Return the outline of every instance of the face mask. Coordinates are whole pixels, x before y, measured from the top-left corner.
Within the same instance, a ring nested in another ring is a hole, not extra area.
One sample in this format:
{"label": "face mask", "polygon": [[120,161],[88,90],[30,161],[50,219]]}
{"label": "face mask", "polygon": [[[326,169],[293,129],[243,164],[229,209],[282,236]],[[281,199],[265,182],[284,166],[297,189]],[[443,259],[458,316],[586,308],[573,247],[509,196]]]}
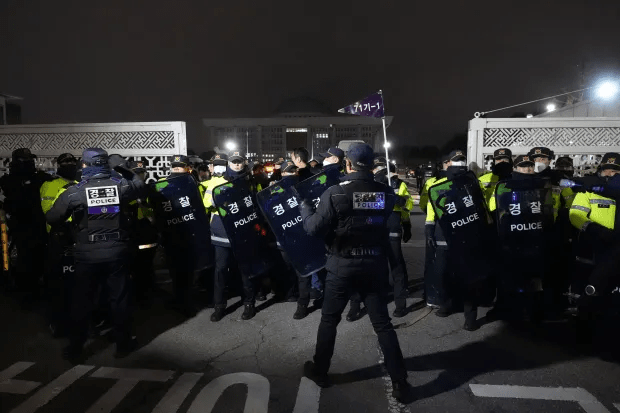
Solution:
{"label": "face mask", "polygon": [[215,165],[217,166],[214,166],[214,173],[217,174],[222,174],[226,172],[226,166],[219,165]]}
{"label": "face mask", "polygon": [[77,172],[77,165],[60,165],[57,170],[57,174],[62,177],[69,180],[75,180]]}
{"label": "face mask", "polygon": [[326,158],[323,162],[323,166],[332,165],[330,164],[335,164],[335,162],[332,162],[327,159]]}
{"label": "face mask", "polygon": [[466,162],[462,161],[452,161],[451,167],[452,166],[459,167],[466,166]]}
{"label": "face mask", "polygon": [[535,172],[538,173],[539,173],[547,169],[547,165],[545,163],[539,162],[535,162]]}
{"label": "face mask", "polygon": [[512,172],[512,167],[510,163],[508,162],[501,162],[497,164],[495,164],[492,168],[492,173],[500,177],[504,177],[508,175]]}

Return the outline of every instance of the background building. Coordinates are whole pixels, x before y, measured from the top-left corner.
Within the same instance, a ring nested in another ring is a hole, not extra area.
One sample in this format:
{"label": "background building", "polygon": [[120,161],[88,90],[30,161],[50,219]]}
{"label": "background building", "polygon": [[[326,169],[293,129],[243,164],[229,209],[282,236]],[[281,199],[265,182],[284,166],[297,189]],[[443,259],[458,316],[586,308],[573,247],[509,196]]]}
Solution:
{"label": "background building", "polygon": [[0,125],[21,124],[21,107],[19,103],[22,99],[21,97],[14,96],[0,93]]}
{"label": "background building", "polygon": [[[303,97],[286,100],[277,108],[273,116],[264,118],[213,118],[203,119],[203,124],[207,131],[207,137],[210,146],[225,149],[227,142],[234,142],[239,149],[247,153],[252,160],[271,161],[278,155],[284,155],[297,147],[307,147],[312,157],[343,140],[359,139],[371,144],[376,152],[383,151],[383,135],[381,118],[341,115],[315,100]],[[388,127],[393,117],[388,116],[385,121]]]}

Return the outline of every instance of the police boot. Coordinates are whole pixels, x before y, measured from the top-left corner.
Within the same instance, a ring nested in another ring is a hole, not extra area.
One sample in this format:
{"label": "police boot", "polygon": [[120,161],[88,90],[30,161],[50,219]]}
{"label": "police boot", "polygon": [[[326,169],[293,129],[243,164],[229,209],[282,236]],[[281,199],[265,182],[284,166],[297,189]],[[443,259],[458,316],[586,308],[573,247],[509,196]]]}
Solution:
{"label": "police boot", "polygon": [[299,304],[298,303],[296,312],[295,312],[293,317],[295,320],[299,320],[305,318],[308,314],[308,305],[303,304]]}
{"label": "police boot", "polygon": [[331,384],[328,377],[327,373],[319,372],[316,365],[313,361],[307,361],[304,365],[304,375],[309,379],[315,382],[319,387],[324,388],[329,387]]}
{"label": "police boot", "polygon": [[346,317],[346,320],[350,322],[354,322],[362,317],[360,303],[356,302],[351,302],[350,309]]}
{"label": "police boot", "polygon": [[411,386],[406,379],[401,379],[403,380],[392,381],[392,396],[399,402],[405,404],[412,402],[412,390]]}
{"label": "police boot", "polygon": [[209,319],[213,322],[218,322],[222,319],[225,314],[226,307],[220,306],[216,306],[214,311]]}
{"label": "police boot", "polygon": [[398,318],[404,317],[404,316],[408,314],[408,310],[406,306],[406,302],[405,304],[399,304],[401,303],[397,304],[395,309],[393,313],[393,317]]}
{"label": "police boot", "polygon": [[470,303],[465,303],[464,308],[465,322],[463,328],[467,331],[473,331],[478,328],[477,323],[477,307]]}
{"label": "police boot", "polygon": [[256,311],[255,306],[254,304],[246,304],[244,307],[244,311],[241,317],[244,320],[248,320],[252,318],[256,315]]}

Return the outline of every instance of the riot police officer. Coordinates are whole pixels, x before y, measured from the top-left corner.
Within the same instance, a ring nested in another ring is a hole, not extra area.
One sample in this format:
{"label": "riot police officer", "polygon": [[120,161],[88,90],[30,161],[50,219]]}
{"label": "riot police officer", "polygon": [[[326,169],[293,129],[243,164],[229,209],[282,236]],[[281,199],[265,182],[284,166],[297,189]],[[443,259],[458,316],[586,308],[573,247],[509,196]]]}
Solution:
{"label": "riot police officer", "polygon": [[406,379],[407,374],[398,339],[389,318],[384,281],[387,277],[388,266],[387,253],[389,246],[387,222],[395,203],[395,197],[392,188],[375,181],[371,170],[374,156],[372,148],[366,144],[357,144],[349,149],[346,162],[347,174],[340,185],[333,186],[322,194],[316,213],[306,200],[300,206],[304,229],[309,235],[326,236],[328,243],[327,275],[321,321],[319,326],[314,361],[307,362],[304,367],[305,373],[321,387],[329,386],[328,373],[333,353],[338,323],[352,293],[356,291],[360,294],[369,312],[370,319],[379,341],[393,385],[393,396],[400,401],[404,401],[409,386]]}
{"label": "riot police officer", "polygon": [[[47,225],[49,237],[45,276],[45,285],[47,290],[49,327],[53,336],[61,336],[65,334],[69,325],[70,291],[72,280],[73,265],[69,265],[71,257],[71,248],[73,241],[68,223],[57,225],[51,232],[51,226]],[[76,184],[77,160],[71,153],[63,153],[56,158],[57,168],[57,175],[52,181],[44,182],[40,189],[42,213],[47,213],[59,195],[70,186]]]}
{"label": "riot police officer", "polygon": [[[132,261],[132,265],[133,285],[136,299],[140,303],[147,303],[147,292],[153,288],[155,280],[154,267],[154,260],[157,249],[158,232],[155,223],[153,208],[149,205],[148,192],[142,196],[134,200],[129,203],[131,216],[134,227],[134,257]],[[128,166],[137,176],[144,181],[146,180],[146,174],[147,170],[143,161],[131,161]]]}
{"label": "riot police officer", "polygon": [[[232,151],[229,156],[225,154],[216,154],[214,158],[214,171],[216,176],[208,182],[203,201],[205,207],[211,214],[211,241],[215,250],[214,299],[214,305],[215,309],[210,319],[214,322],[220,321],[226,313],[226,287],[227,281],[232,281],[230,275],[234,273],[234,267],[235,263],[230,241],[227,234],[222,220],[217,209],[213,203],[213,190],[218,186],[236,179],[251,179],[245,165],[245,158],[237,151]],[[256,287],[255,282],[248,273],[240,272],[243,285],[243,294],[244,310],[241,317],[244,321],[255,317]],[[219,172],[223,175],[218,176]]]}
{"label": "riot police officer", "polygon": [[17,260],[13,273],[18,290],[26,294],[24,304],[28,304],[39,296],[39,279],[43,273],[46,248],[47,235],[44,215],[41,208],[40,195],[40,189],[43,183],[54,179],[48,174],[37,170],[35,166],[35,157],[28,148],[21,148],[13,151],[8,173],[0,177],[0,188],[4,196],[3,208],[7,215],[9,232],[17,251]]}
{"label": "riot police officer", "polygon": [[[136,348],[136,342],[131,336],[128,304],[129,290],[129,268],[131,253],[130,233],[131,225],[127,216],[124,212],[129,202],[142,195],[146,184],[131,171],[119,165],[109,165],[107,152],[99,148],[89,148],[84,150],[82,157],[82,181],[63,192],[45,216],[51,227],[64,223],[71,216],[75,242],[75,281],[73,290],[72,323],[69,346],[64,349],[64,357],[73,358],[80,356],[87,338],[89,321],[98,284],[103,284],[107,288],[116,344],[116,357],[123,357]],[[112,166],[125,177],[123,180],[111,176]]]}
{"label": "riot police officer", "polygon": [[[580,247],[578,261],[582,274],[577,274],[582,281],[582,288],[585,283],[585,296],[603,296],[611,291],[614,286],[610,281],[617,276],[617,248],[620,238],[617,234],[618,228],[617,200],[600,194],[591,189],[584,192],[579,192],[575,197],[570,210],[570,220],[573,226],[579,231]],[[620,153],[606,153],[603,157],[598,171],[599,185],[604,186],[611,178],[620,174]]]}
{"label": "riot police officer", "polygon": [[509,178],[513,170],[513,163],[511,150],[507,148],[500,148],[495,150],[493,156],[493,163],[491,167],[491,171],[479,177],[479,180],[485,196],[485,200],[488,204],[495,191],[495,187],[498,181]]}

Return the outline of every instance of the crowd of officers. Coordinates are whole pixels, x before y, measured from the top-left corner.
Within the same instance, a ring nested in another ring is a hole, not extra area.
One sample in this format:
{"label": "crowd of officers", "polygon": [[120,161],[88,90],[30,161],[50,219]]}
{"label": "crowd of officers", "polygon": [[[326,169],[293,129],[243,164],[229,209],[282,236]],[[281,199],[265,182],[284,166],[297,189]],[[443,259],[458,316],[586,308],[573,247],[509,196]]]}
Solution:
{"label": "crowd of officers", "polygon": [[[205,212],[209,223],[210,246],[199,254],[206,259],[197,261],[183,240],[162,236],[162,222],[151,202],[154,188],[146,184],[146,166],[140,161],[131,161],[97,148],[85,149],[79,162],[71,153],[58,156],[56,174],[52,176],[36,169],[34,155],[24,147],[13,152],[9,173],[0,178],[4,200],[2,217],[11,234],[12,279],[29,300],[36,300],[43,289],[50,330],[56,336],[68,336],[70,345],[63,350],[67,359],[81,356],[86,341],[96,326],[111,324],[118,358],[136,349],[136,341],[131,332],[131,303],[147,300],[155,285],[154,259],[159,245],[163,246],[174,289],[171,306],[189,317],[196,313],[193,290],[195,282],[212,297],[211,321],[217,322],[227,315],[227,300],[238,287],[244,308],[241,318],[245,321],[256,316],[256,301],[263,301],[271,291],[277,299],[298,302],[293,318],[306,318],[310,301],[323,308],[314,360],[306,366],[308,376],[325,386],[338,324],[349,301],[348,322],[361,318],[361,303],[365,304],[384,353],[396,396],[400,397],[408,385],[399,344],[390,322],[384,292],[389,283],[395,302],[394,318],[407,315],[408,277],[400,243],[411,239],[410,213],[414,201],[392,164],[374,154],[368,145],[355,145],[346,154],[335,146],[313,161],[304,147],[293,150],[289,159],[278,156],[272,176],[264,175],[260,165],[250,165],[240,152],[218,153],[201,165],[190,165],[187,155],[172,156],[170,174],[155,183],[162,186],[180,177],[191,184],[194,192],[180,201]],[[512,249],[485,234],[487,252],[453,248],[443,234],[427,195],[430,187],[468,173],[464,151],[454,150],[443,159],[443,170],[426,181],[420,193],[420,207],[426,214],[426,299],[437,299],[438,317],[464,310],[466,331],[477,329],[477,306],[497,299],[487,318],[508,318],[516,313],[540,321],[545,310],[560,312],[567,306],[564,294],[573,281],[572,273],[589,274],[597,261],[614,258],[608,246],[615,242],[616,201],[593,192],[559,187],[559,180],[574,176],[571,158],[558,158],[553,169],[549,166],[555,155],[548,148],[537,147],[513,160],[511,150],[503,147],[494,152],[491,172],[478,177],[484,206],[491,220],[496,212],[495,185],[505,180],[543,180],[553,193],[553,237],[545,250]],[[308,277],[298,277],[283,250],[276,255],[282,260],[266,276],[256,277],[241,269],[218,209],[213,201],[215,187],[245,179],[254,194],[276,183],[302,181],[330,168],[340,171],[342,184],[333,186],[321,196],[319,205],[299,204],[305,231],[311,236],[324,236],[329,257],[326,268]],[[597,178],[603,184],[620,170],[620,154],[607,153],[598,168]],[[604,277],[592,283],[587,277],[580,287],[586,297],[607,293],[614,281]],[[521,280],[518,292],[503,281]],[[474,257],[487,261],[479,267],[469,265]],[[380,202],[353,202],[360,195]],[[431,283],[438,292],[428,290]]]}
{"label": "crowd of officers", "polygon": [[[524,319],[539,323],[544,317],[558,317],[575,304],[585,313],[589,312],[593,301],[603,302],[618,285],[617,259],[614,255],[618,244],[617,229],[616,199],[603,196],[590,188],[603,188],[620,170],[620,153],[606,153],[594,173],[587,177],[589,184],[581,187],[560,186],[560,182],[574,179],[575,172],[572,159],[568,157],[557,157],[548,147],[534,147],[526,154],[513,158],[510,148],[501,148],[494,151],[491,171],[478,177],[489,226],[495,229],[487,233],[475,234],[483,240],[478,248],[459,250],[450,245],[437,221],[434,209],[429,201],[429,188],[468,172],[464,151],[455,150],[441,159],[444,168],[424,183],[420,193],[420,207],[427,215],[425,228],[426,244],[425,274],[427,298],[433,293],[433,304],[439,307],[436,316],[445,317],[456,311],[463,311],[465,316],[464,329],[470,331],[477,329],[477,305],[495,303],[486,316],[487,320],[504,319]],[[504,214],[518,215],[520,210],[498,211],[496,186],[503,181],[515,182],[522,188],[545,188],[549,190],[552,207],[544,211],[538,206],[540,214],[548,214],[548,223],[542,244],[533,230],[527,238],[528,226],[518,236],[501,232],[498,222]],[[479,258],[467,261],[474,265],[464,265],[462,250]],[[476,237],[471,237],[471,243],[477,243]],[[555,158],[555,167],[549,167]]]}
{"label": "crowd of officers", "polygon": [[[308,315],[311,299],[317,308],[323,305],[327,270],[322,270],[308,277],[298,277],[282,250],[281,263],[266,277],[254,278],[239,269],[221,218],[212,198],[214,187],[238,179],[248,180],[254,193],[285,180],[302,181],[324,170],[334,169],[345,175],[345,153],[337,147],[333,147],[311,160],[305,147],[292,150],[289,158],[277,157],[273,174],[269,178],[258,165],[252,165],[237,151],[218,153],[202,164],[190,165],[188,157],[181,155],[172,156],[170,174],[159,181],[170,181],[180,176],[193,176],[201,205],[209,217],[211,247],[205,251],[204,265],[198,264],[188,254],[187,246],[164,239],[150,197],[152,187],[145,184],[146,168],[142,161],[128,162],[120,156],[95,148],[85,150],[80,160],[68,153],[58,156],[56,175],[50,175],[35,168],[35,157],[27,147],[14,151],[8,174],[0,178],[0,186],[4,195],[3,207],[11,236],[11,279],[16,282],[15,288],[24,293],[25,302],[36,301],[43,294],[50,330],[54,336],[68,336],[71,344],[65,350],[65,356],[79,355],[90,333],[112,325],[119,357],[128,353],[136,346],[129,328],[132,302],[147,302],[155,284],[154,260],[158,245],[163,246],[173,282],[173,296],[169,305],[188,316],[194,315],[197,309],[193,287],[205,291],[214,310],[210,320],[217,322],[227,315],[227,300],[238,288],[244,307],[241,319],[251,319],[256,313],[256,301],[263,301],[271,290],[276,294],[276,299],[298,302],[293,318],[302,319]],[[407,314],[407,272],[400,243],[411,238],[410,212],[413,202],[405,183],[398,178],[394,166],[381,157],[373,157],[372,164],[363,168],[378,182],[386,186],[390,173],[392,187],[399,200],[391,209],[387,222],[390,249],[385,252],[389,259],[396,308],[393,315],[400,318]],[[354,321],[363,316],[361,304],[366,299],[363,295],[353,294],[347,321]],[[40,260],[31,257],[47,257]]]}

